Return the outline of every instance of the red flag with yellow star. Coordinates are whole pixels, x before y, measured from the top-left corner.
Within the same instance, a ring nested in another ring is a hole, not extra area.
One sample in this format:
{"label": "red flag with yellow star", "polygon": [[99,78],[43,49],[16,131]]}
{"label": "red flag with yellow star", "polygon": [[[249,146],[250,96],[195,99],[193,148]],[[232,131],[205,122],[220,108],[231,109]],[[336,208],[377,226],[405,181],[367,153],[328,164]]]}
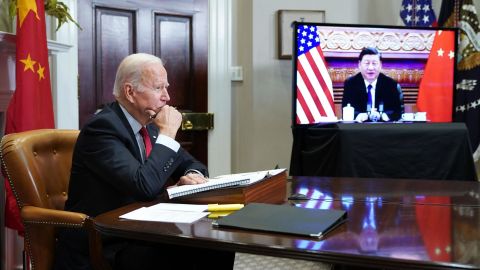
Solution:
{"label": "red flag with yellow star", "polygon": [[418,111],[427,112],[427,119],[433,122],[451,122],[453,113],[453,87],[455,52],[455,33],[452,31],[445,31],[437,30],[425,69],[424,74],[419,86],[417,104]]}
{"label": "red flag with yellow star", "polygon": [[[5,134],[44,128],[54,128],[54,119],[51,90],[46,34],[46,30],[44,6],[44,0],[17,0],[17,22],[16,45],[16,89],[7,109]],[[23,229],[15,199],[7,182],[6,184],[7,196],[5,211],[6,218],[5,220],[8,227],[15,229],[22,233]]]}

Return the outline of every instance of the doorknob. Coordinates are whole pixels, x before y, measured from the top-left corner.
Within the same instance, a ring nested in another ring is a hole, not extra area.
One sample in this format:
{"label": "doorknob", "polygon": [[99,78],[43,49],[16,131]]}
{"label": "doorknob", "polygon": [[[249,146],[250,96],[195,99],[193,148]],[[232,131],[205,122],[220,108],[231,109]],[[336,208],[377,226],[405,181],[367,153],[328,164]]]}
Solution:
{"label": "doorknob", "polygon": [[208,130],[213,129],[214,125],[214,114],[212,113],[198,113],[186,112],[182,112],[182,116],[183,118],[181,127],[182,131],[199,130]]}

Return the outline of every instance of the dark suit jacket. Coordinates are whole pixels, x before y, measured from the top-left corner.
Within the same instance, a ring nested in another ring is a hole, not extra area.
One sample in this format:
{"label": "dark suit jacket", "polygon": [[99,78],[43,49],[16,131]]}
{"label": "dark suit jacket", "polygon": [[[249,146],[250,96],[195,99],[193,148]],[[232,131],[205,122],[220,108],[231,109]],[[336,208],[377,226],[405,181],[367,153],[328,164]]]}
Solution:
{"label": "dark suit jacket", "polygon": [[[92,118],[81,130],[74,150],[68,196],[65,206],[65,210],[81,212],[93,217],[136,201],[146,201],[153,200],[164,191],[166,182],[169,178],[178,179],[187,169],[196,169],[208,176],[206,167],[181,148],[176,152],[161,144],[154,144],[159,130],[153,125],[147,126],[153,147],[148,159],[142,164],[140,151],[134,134],[117,101],[106,106],[103,110]],[[60,244],[70,250],[84,255],[88,254],[87,235],[77,230],[63,230],[59,235]],[[88,258],[75,258],[74,264],[70,254],[58,259],[72,261],[70,265],[80,265],[79,261],[88,266]],[[60,264],[62,268],[68,268],[67,264]]]}
{"label": "dark suit jacket", "polygon": [[[391,78],[381,73],[380,73],[377,80],[375,96],[375,108],[379,109],[379,105],[382,101],[384,106],[384,111],[389,117],[393,121],[399,120],[404,111],[403,98],[403,94],[399,84]],[[368,96],[363,77],[362,77],[361,73],[359,73],[347,79],[344,84],[344,89],[342,103],[342,108],[347,106],[348,102],[355,110],[354,118],[360,113],[367,111],[367,104]]]}

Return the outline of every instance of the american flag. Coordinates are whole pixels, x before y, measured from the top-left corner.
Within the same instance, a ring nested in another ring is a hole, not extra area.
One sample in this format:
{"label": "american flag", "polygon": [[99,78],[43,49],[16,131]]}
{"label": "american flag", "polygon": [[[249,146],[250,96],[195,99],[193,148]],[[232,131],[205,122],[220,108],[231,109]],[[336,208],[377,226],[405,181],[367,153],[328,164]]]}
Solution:
{"label": "american flag", "polygon": [[299,25],[297,29],[297,62],[296,91],[297,95],[296,104],[296,120],[298,124],[307,124],[320,122],[324,119],[329,118],[335,118],[332,83],[320,45],[320,39],[317,31],[317,27],[312,25]]}
{"label": "american flag", "polygon": [[479,21],[476,9],[475,4],[472,0],[454,0],[450,1],[443,1],[442,4],[439,19],[439,24],[443,27],[458,27],[461,40],[458,44],[457,54],[455,54],[457,63],[455,73],[456,82],[455,93],[455,109],[454,120],[457,122],[465,122],[468,128],[472,145],[474,151],[473,155],[476,163],[480,163],[480,125],[480,60],[480,49],[478,36],[480,36]]}
{"label": "american flag", "polygon": [[427,27],[432,26],[436,26],[437,21],[432,6],[432,0],[403,0],[400,13],[400,16],[406,26],[423,26]]}

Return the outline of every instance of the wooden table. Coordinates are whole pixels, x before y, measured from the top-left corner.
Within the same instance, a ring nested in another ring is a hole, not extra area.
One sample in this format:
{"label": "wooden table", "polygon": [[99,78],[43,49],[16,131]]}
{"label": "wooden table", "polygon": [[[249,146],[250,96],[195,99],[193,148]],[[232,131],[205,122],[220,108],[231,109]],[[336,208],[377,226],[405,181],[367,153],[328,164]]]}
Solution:
{"label": "wooden table", "polygon": [[322,239],[307,238],[282,234],[230,229],[218,229],[211,226],[212,220],[205,218],[193,224],[164,223],[137,221],[118,219],[120,215],[148,204],[136,203],[95,217],[94,227],[99,233],[112,236],[162,243],[257,254],[373,268],[402,269],[480,269],[480,257],[477,253],[480,249],[480,205],[479,201],[480,184],[472,182],[463,187],[454,182],[446,181],[436,187],[427,188],[416,190],[415,181],[397,179],[388,186],[385,181],[377,179],[365,179],[333,178],[305,178],[299,177],[292,180],[292,190],[296,191],[296,187],[317,185],[321,193],[333,192],[331,198],[325,196],[310,200],[288,202],[301,207],[328,209],[342,209],[348,212],[348,221]]}
{"label": "wooden table", "polygon": [[[480,186],[478,182],[474,181],[455,181],[451,180],[447,181],[416,179],[369,178],[324,177],[317,177],[295,176],[291,181],[291,187],[290,189],[292,194],[303,194],[310,199],[356,201],[354,202],[368,200],[373,197],[378,197],[385,203],[410,204],[427,203],[470,206],[480,206]],[[445,200],[437,202],[422,202],[418,200],[424,197],[448,197],[448,202]]]}

